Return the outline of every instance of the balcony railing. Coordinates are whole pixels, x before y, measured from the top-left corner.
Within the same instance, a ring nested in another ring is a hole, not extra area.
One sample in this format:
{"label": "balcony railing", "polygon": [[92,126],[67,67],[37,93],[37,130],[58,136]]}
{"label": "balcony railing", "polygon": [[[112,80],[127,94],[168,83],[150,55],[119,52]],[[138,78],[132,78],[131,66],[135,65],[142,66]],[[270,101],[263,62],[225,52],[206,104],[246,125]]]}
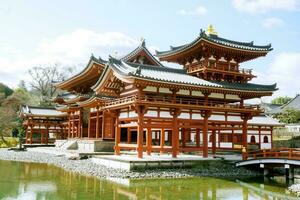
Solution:
{"label": "balcony railing", "polygon": [[240,104],[236,103],[231,103],[216,101],[210,101],[206,102],[203,100],[193,99],[181,98],[179,97],[175,98],[164,96],[157,96],[143,95],[143,96],[139,98],[135,95],[133,96],[125,97],[110,101],[105,103],[105,107],[130,103],[137,101],[144,102],[162,103],[167,104],[179,104],[183,105],[200,106],[204,106],[220,108],[239,109],[248,109],[260,111],[260,109],[259,105],[245,105],[241,106]]}
{"label": "balcony railing", "polygon": [[209,70],[215,70],[226,73],[226,72],[233,73],[237,73],[247,75],[253,75],[252,73],[252,69],[248,69],[242,68],[236,69],[235,67],[223,66],[208,66],[200,65],[198,66],[193,66],[189,68],[188,67],[188,72],[191,73],[196,72],[202,70],[208,69]]}

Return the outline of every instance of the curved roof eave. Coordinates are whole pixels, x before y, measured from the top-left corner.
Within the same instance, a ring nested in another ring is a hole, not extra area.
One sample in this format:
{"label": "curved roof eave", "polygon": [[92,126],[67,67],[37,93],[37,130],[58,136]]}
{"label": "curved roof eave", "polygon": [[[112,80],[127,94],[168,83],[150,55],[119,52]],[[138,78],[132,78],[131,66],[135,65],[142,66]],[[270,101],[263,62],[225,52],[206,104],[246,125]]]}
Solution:
{"label": "curved roof eave", "polygon": [[92,55],[90,58],[90,59],[87,65],[82,71],[71,77],[70,78],[58,83],[56,83],[52,84],[56,87],[63,87],[67,84],[69,84],[74,80],[80,77],[83,77],[87,72],[88,74],[88,72],[93,65],[92,64],[93,62],[97,64],[105,66],[104,65],[108,62],[100,58],[98,59],[96,58]]}
{"label": "curved roof eave", "polygon": [[[271,44],[265,46],[261,46],[253,45],[253,42],[247,43],[233,41],[222,38],[217,37],[213,38],[211,38],[204,33],[201,33],[198,37],[191,42],[187,44],[175,47],[171,47],[171,49],[166,51],[156,51],[156,56],[160,58],[171,56],[175,54],[180,53],[193,47],[199,43],[201,41],[205,41],[216,45],[221,46],[226,48],[237,49],[241,51],[251,52],[262,53],[266,53],[272,50],[271,45]],[[230,42],[235,43],[237,44],[230,44]],[[228,44],[226,46],[226,40]]]}

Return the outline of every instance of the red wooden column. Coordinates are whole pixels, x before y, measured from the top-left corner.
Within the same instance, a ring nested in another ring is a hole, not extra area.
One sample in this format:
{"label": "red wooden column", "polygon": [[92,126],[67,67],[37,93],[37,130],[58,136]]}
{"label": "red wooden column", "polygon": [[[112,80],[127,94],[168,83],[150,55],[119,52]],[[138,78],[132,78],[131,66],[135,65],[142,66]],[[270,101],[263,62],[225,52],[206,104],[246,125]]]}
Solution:
{"label": "red wooden column", "polygon": [[259,134],[259,149],[261,149],[261,127],[260,125],[258,130]]}
{"label": "red wooden column", "polygon": [[152,147],[152,132],[151,128],[147,128],[147,136],[146,141],[147,151],[147,155],[151,155]]}
{"label": "red wooden column", "polygon": [[46,136],[45,141],[46,139],[45,143],[48,144],[49,134],[49,125],[47,122],[46,129]]}
{"label": "red wooden column", "polygon": [[172,157],[175,158],[176,158],[179,150],[179,131],[178,124],[178,120],[177,116],[178,117],[180,113],[180,109],[173,109],[171,112],[172,117],[173,115],[173,121],[172,138]]}
{"label": "red wooden column", "polygon": [[211,113],[212,112],[208,110],[200,112],[202,117],[203,117],[203,134],[202,132],[203,140],[202,138],[203,144],[203,157],[206,158],[208,157],[208,118],[210,117]]}
{"label": "red wooden column", "polygon": [[24,126],[27,127],[25,129],[26,133],[25,131],[26,134],[25,139],[26,137],[25,142],[27,145],[28,141],[28,125]]}
{"label": "red wooden column", "polygon": [[30,132],[30,136],[29,143],[32,144],[32,140],[33,132],[33,125],[29,126],[31,127]]}
{"label": "red wooden column", "polygon": [[271,142],[270,140],[271,144],[271,148],[273,148],[273,127],[270,127],[271,131]]}
{"label": "red wooden column", "polygon": [[160,145],[160,153],[162,156],[164,147],[165,139],[165,132],[164,128],[162,129],[161,130]]}
{"label": "red wooden column", "polygon": [[127,128],[127,143],[130,144],[131,142],[131,128]]}
{"label": "red wooden column", "polygon": [[243,139],[242,143],[243,147],[245,147],[247,150],[247,144],[248,144],[247,140],[247,136],[248,120],[252,118],[250,114],[242,114],[241,117],[243,121],[242,128],[242,139]]}
{"label": "red wooden column", "polygon": [[200,129],[198,128],[196,128],[196,146],[199,147],[200,147]]}
{"label": "red wooden column", "polygon": [[119,145],[121,138],[121,131],[119,125],[119,112],[117,112],[115,120],[115,148],[114,146],[115,150],[115,155],[120,155],[120,149]]}
{"label": "red wooden column", "polygon": [[143,119],[145,111],[145,107],[143,106],[138,106],[136,110],[138,115],[138,119],[137,136],[137,146],[138,158],[142,158],[143,156],[143,131],[144,119]]}
{"label": "red wooden column", "polygon": [[186,129],[184,128],[181,129],[181,133],[182,147],[184,148],[186,145]]}
{"label": "red wooden column", "polygon": [[72,136],[70,137],[74,138],[74,133],[75,135],[74,131],[75,133],[75,115],[73,111],[72,113]]}
{"label": "red wooden column", "polygon": [[78,120],[78,127],[77,136],[78,138],[82,138],[82,129],[81,131],[82,127],[82,123],[81,116],[82,115],[81,110],[79,110],[79,114],[78,117],[79,115]]}
{"label": "red wooden column", "polygon": [[212,130],[212,154],[216,154],[216,130],[214,130],[216,129]]}
{"label": "red wooden column", "polygon": [[71,136],[71,113],[68,113],[68,136],[66,137],[70,138]]}
{"label": "red wooden column", "polygon": [[88,126],[88,139],[90,139],[91,135],[91,129],[90,131],[91,127],[91,121],[92,123],[91,116],[91,112],[89,112]]}
{"label": "red wooden column", "polygon": [[99,127],[100,123],[99,114],[99,108],[97,105],[96,110],[97,108],[96,115],[96,139],[100,138],[99,137]]}

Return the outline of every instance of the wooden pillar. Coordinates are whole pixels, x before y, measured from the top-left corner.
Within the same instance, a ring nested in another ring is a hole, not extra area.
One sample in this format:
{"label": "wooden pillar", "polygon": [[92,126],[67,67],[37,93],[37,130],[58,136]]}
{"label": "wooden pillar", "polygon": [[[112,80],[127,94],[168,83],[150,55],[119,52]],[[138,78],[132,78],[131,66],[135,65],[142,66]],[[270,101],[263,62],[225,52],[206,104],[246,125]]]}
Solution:
{"label": "wooden pillar", "polygon": [[131,142],[131,128],[127,128],[127,143],[130,144]]}
{"label": "wooden pillar", "polygon": [[114,146],[115,150],[115,155],[120,155],[120,149],[119,145],[121,138],[121,131],[119,125],[119,112],[118,112],[116,117],[115,120],[115,148]]}
{"label": "wooden pillar", "polygon": [[173,121],[172,138],[172,157],[175,158],[176,158],[179,150],[179,132],[178,121],[178,117],[180,113],[180,109],[179,109],[176,108],[171,111],[171,115],[173,116]]}
{"label": "wooden pillar", "polygon": [[91,129],[90,131],[91,127],[91,121],[92,123],[91,116],[91,112],[89,112],[88,126],[88,139],[90,139],[91,135]]}
{"label": "wooden pillar", "polygon": [[33,125],[31,125],[30,134],[29,143],[32,144],[32,140],[33,130]]}
{"label": "wooden pillar", "polygon": [[29,136],[28,131],[28,125],[26,125],[26,130],[25,128],[26,133],[25,131],[26,134],[25,139],[26,137],[25,142],[27,145],[28,141],[28,134]]}
{"label": "wooden pillar", "polygon": [[271,128],[271,142],[270,140],[271,144],[271,148],[273,148],[273,127],[269,127]]}
{"label": "wooden pillar", "polygon": [[259,134],[259,149],[261,149],[261,127],[260,125],[258,130]]}
{"label": "wooden pillar", "polygon": [[198,127],[196,130],[196,146],[199,147],[200,147],[200,131]]}
{"label": "wooden pillar", "polygon": [[46,144],[48,144],[49,134],[49,125],[47,122],[46,129],[46,137],[45,139],[46,141],[45,140]]}
{"label": "wooden pillar", "polygon": [[214,130],[216,129],[212,130],[212,154],[216,154],[216,130]]}
{"label": "wooden pillar", "polygon": [[44,134],[41,130],[41,126],[39,124],[39,128],[40,138],[41,144],[43,144],[43,134]]}
{"label": "wooden pillar", "polygon": [[96,139],[100,138],[99,137],[99,125],[100,121],[99,116],[99,109],[100,108],[96,107],[97,111],[96,112],[96,134],[95,132],[96,136]]}
{"label": "wooden pillar", "polygon": [[137,135],[137,146],[138,158],[143,158],[143,118],[144,112],[145,112],[143,107],[141,106],[140,105],[137,109],[138,117]]}
{"label": "wooden pillar", "polygon": [[147,151],[147,155],[151,155],[152,147],[152,132],[151,128],[147,128],[147,136],[146,141]]}
{"label": "wooden pillar", "polygon": [[203,146],[202,144],[203,148],[203,157],[206,158],[208,157],[208,118],[210,117],[211,113],[211,111],[207,111],[209,110],[205,111],[202,111],[201,114],[203,118],[203,131],[202,136]]}
{"label": "wooden pillar", "polygon": [[102,133],[101,138],[104,139],[105,131],[105,112],[103,109],[102,116],[102,131],[101,135]]}
{"label": "wooden pillar", "polygon": [[165,129],[163,128],[161,129],[160,144],[160,154],[162,155],[163,154],[165,139]]}
{"label": "wooden pillar", "polygon": [[72,116],[72,138],[74,138],[75,134],[74,136],[75,132],[74,134],[75,130],[75,114],[73,111]]}
{"label": "wooden pillar", "polygon": [[71,136],[71,113],[67,113],[69,114],[68,129],[68,138],[72,137]]}
{"label": "wooden pillar", "polygon": [[250,118],[250,114],[243,114],[241,117],[243,121],[242,128],[242,136],[243,142],[242,140],[242,144],[247,150],[247,133],[248,123],[247,123]]}
{"label": "wooden pillar", "polygon": [[78,127],[77,136],[78,138],[82,138],[82,130],[81,129],[82,125],[81,114],[81,110],[79,110],[78,121]]}
{"label": "wooden pillar", "polygon": [[183,128],[181,130],[181,137],[182,143],[182,147],[183,149],[186,145],[186,130],[187,129]]}

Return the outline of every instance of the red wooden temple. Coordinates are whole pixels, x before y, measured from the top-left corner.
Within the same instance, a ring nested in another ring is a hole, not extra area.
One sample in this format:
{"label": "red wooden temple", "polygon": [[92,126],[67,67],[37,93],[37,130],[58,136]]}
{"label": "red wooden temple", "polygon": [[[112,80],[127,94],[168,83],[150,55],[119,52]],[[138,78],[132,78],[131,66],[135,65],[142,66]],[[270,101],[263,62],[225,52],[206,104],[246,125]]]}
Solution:
{"label": "red wooden temple", "polygon": [[[219,37],[211,25],[206,32],[201,30],[200,34],[190,43],[175,47],[165,51],[156,52],[157,59],[149,52],[143,40],[139,46],[124,57],[118,58],[110,56],[108,61],[92,56],[83,71],[67,80],[56,85],[56,87],[69,93],[62,96],[58,96],[55,100],[59,105],[57,109],[68,114],[66,138],[88,139],[98,141],[115,141],[114,150],[116,155],[120,155],[122,150],[135,150],[139,158],[143,158],[143,152],[151,156],[151,152],[170,153],[175,158],[179,153],[200,152],[204,157],[208,157],[209,149],[213,154],[218,150],[239,150],[243,147],[272,148],[272,128],[279,124],[270,118],[262,115],[262,110],[257,105],[248,105],[243,101],[270,95],[276,90],[276,84],[270,85],[264,85],[249,83],[255,76],[250,69],[241,69],[240,65],[244,62],[264,56],[272,50],[271,45],[259,46],[251,42],[239,42]],[[160,61],[174,62],[180,64],[182,68],[175,69],[162,64]]]}

